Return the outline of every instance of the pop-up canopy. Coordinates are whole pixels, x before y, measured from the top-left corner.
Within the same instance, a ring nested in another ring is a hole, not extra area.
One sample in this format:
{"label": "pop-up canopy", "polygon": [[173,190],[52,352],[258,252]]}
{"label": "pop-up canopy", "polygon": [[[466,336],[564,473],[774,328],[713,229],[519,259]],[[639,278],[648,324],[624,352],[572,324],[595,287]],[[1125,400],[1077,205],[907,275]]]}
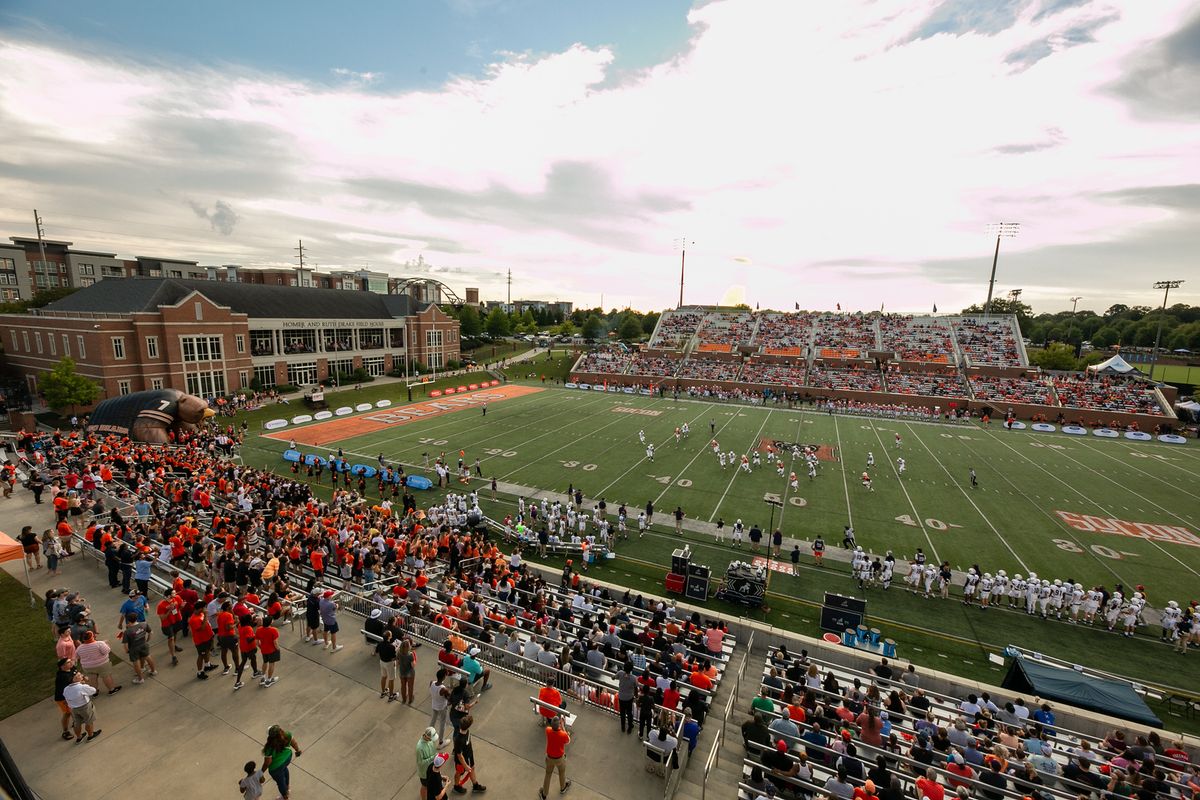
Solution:
{"label": "pop-up canopy", "polygon": [[1023,656],[1012,657],[1011,666],[1001,686],[1022,693],[1026,693],[1162,729],[1163,724],[1128,683],[1091,676],[1072,670],[1049,665]]}

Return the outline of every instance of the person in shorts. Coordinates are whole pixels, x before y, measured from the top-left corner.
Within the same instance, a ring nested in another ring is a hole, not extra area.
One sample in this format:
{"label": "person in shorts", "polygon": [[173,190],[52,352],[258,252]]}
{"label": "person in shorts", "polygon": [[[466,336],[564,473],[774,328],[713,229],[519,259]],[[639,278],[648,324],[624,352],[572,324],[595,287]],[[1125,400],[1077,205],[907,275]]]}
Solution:
{"label": "person in shorts", "polygon": [[281,651],[278,644],[279,630],[273,626],[273,619],[269,616],[265,616],[260,627],[255,631],[255,637],[263,658],[263,674],[260,685],[264,688],[268,688],[280,680],[275,674],[276,665],[281,661]]}
{"label": "person in shorts", "polygon": [[398,699],[395,690],[395,684],[397,676],[397,647],[393,639],[393,633],[391,629],[385,629],[382,634],[382,639],[375,645],[375,652],[378,656],[380,669],[380,699],[387,698],[390,703]]}
{"label": "person in shorts", "polygon": [[84,673],[76,671],[71,683],[66,686],[63,691],[64,699],[70,709],[72,726],[77,744],[84,742],[84,730],[87,734],[87,741],[91,741],[103,732],[94,727],[95,723],[94,707],[91,699],[98,691],[84,681]]}
{"label": "person in shorts", "polygon": [[207,673],[216,669],[217,665],[211,662],[211,655],[215,639],[214,632],[205,614],[205,606],[197,604],[193,609],[187,623],[190,631],[192,640],[197,652],[196,661],[197,679],[204,680],[208,678]]}
{"label": "person in shorts", "polygon": [[156,667],[150,653],[149,643],[151,632],[151,626],[145,620],[139,621],[137,612],[128,612],[125,617],[125,626],[121,636],[129,661],[135,672],[135,677],[131,683],[138,685],[144,683],[146,673],[152,676],[157,675]]}

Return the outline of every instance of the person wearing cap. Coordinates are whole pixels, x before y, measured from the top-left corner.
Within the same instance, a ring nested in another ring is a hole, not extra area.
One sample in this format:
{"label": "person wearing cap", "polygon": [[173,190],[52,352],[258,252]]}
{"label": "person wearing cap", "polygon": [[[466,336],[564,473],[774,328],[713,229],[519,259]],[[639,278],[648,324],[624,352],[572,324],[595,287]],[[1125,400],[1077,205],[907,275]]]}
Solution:
{"label": "person wearing cap", "polygon": [[77,649],[77,656],[82,670],[90,678],[93,685],[102,681],[108,690],[108,694],[112,695],[121,690],[121,685],[116,684],[112,675],[112,669],[109,657],[112,650],[107,643],[96,639],[95,634],[89,630],[84,633]]}
{"label": "person wearing cap", "polygon": [[490,669],[483,667],[477,659],[482,650],[477,646],[471,646],[461,661],[460,668],[467,672],[472,689],[477,693],[490,689]]}
{"label": "person wearing cap", "polygon": [[793,773],[792,769],[795,763],[789,755],[789,743],[780,737],[768,747],[763,748],[760,760],[763,765],[771,770],[772,775],[780,775],[790,777]]}
{"label": "person wearing cap", "polygon": [[70,709],[71,718],[76,744],[84,741],[84,730],[87,734],[87,741],[91,741],[103,732],[94,727],[95,717],[92,697],[97,694],[97,690],[85,682],[83,672],[75,671],[72,680],[62,691],[64,701]]}
{"label": "person wearing cap", "polygon": [[126,649],[128,659],[135,672],[135,677],[132,682],[136,685],[144,683],[146,673],[152,676],[157,675],[156,667],[150,653],[149,643],[152,630],[150,624],[143,619],[139,621],[135,613],[131,612],[126,615],[124,631],[120,634]]}
{"label": "person wearing cap", "polygon": [[148,602],[145,596],[138,589],[134,589],[127,592],[127,599],[123,601],[119,611],[118,630],[123,629],[128,619],[129,614],[134,614],[136,621],[144,622],[146,609]]}
{"label": "person wearing cap", "polygon": [[337,644],[337,635],[339,628],[336,613],[339,605],[333,600],[334,592],[326,589],[322,594],[319,603],[319,613],[322,625],[322,635],[323,647],[328,648],[332,654],[341,650],[344,646]]}
{"label": "person wearing cap", "polygon": [[450,755],[446,753],[437,753],[426,770],[423,796],[429,800],[442,800],[446,797],[447,787],[440,770],[450,759]]}
{"label": "person wearing cap", "polygon": [[539,790],[539,796],[542,800],[546,800],[553,774],[557,770],[561,794],[565,794],[573,783],[566,778],[566,749],[571,741],[570,735],[563,727],[562,718],[557,716],[550,720],[550,725],[545,729],[546,737],[545,769],[543,786]]}
{"label": "person wearing cap", "polygon": [[952,777],[948,777],[947,781],[950,786],[954,788],[965,786],[969,787],[969,781],[973,780],[975,776],[975,772],[965,761],[964,756],[960,753],[956,752],[951,754],[946,764],[945,769]]}
{"label": "person wearing cap", "polygon": [[421,800],[427,800],[427,770],[437,756],[440,739],[436,728],[429,726],[423,732],[416,745],[416,759],[417,773],[421,787]]}
{"label": "person wearing cap", "polygon": [[788,709],[784,708],[781,713],[780,717],[774,720],[769,724],[768,729],[776,738],[781,737],[785,738],[790,742],[796,740],[800,735],[799,727],[790,718],[790,713]]}
{"label": "person wearing cap", "polygon": [[55,676],[54,700],[61,714],[62,739],[69,740],[73,737],[70,728],[72,718],[71,709],[65,700],[63,692],[75,679],[76,667],[73,659],[59,658],[57,663],[58,667]]}
{"label": "person wearing cap", "polygon": [[868,779],[860,786],[855,787],[853,796],[855,800],[871,800],[877,797],[876,786],[874,780]]}

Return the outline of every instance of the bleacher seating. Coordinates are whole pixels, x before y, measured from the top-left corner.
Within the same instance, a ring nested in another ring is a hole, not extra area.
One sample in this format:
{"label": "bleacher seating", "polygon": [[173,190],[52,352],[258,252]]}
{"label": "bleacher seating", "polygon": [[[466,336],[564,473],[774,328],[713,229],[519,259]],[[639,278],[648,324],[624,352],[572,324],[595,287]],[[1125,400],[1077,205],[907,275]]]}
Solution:
{"label": "bleacher seating", "polygon": [[606,374],[625,374],[632,361],[632,354],[612,347],[587,353],[577,362],[573,370],[575,372]]}
{"label": "bleacher seating", "polygon": [[793,357],[805,356],[811,342],[813,322],[817,315],[805,312],[795,313],[766,313],[759,315],[759,322],[752,344],[761,346],[763,354]]}
{"label": "bleacher seating", "polygon": [[754,316],[748,312],[712,312],[705,317],[697,332],[698,343],[697,350],[701,352],[733,352],[739,347],[750,343],[754,331],[755,323]]}
{"label": "bleacher seating", "polygon": [[1163,415],[1164,410],[1152,385],[1139,379],[1116,376],[1100,376],[1078,373],[1056,376],[1051,380],[1061,404],[1066,407],[1091,410]]}
{"label": "bleacher seating", "polygon": [[1056,405],[1053,388],[1048,381],[1042,378],[1032,378],[1024,376],[1003,377],[978,374],[969,374],[968,379],[975,399],[1001,403],[1028,403],[1044,405]]}
{"label": "bleacher seating", "polygon": [[818,388],[878,392],[884,390],[880,371],[874,367],[850,368],[827,368],[815,364],[810,368],[806,381],[806,385]]}
{"label": "bleacher seating", "polygon": [[857,358],[866,357],[867,351],[878,350],[878,335],[876,327],[876,315],[855,314],[825,314],[816,318],[813,344],[821,358]]}
{"label": "bleacher seating", "polygon": [[949,325],[942,319],[931,317],[919,317],[895,315],[886,315],[879,318],[882,348],[896,353],[898,360],[903,361],[950,364],[954,362],[954,350],[953,335]]}
{"label": "bleacher seating", "polygon": [[663,357],[644,354],[636,354],[631,359],[627,374],[635,376],[658,378],[667,378],[675,375],[679,362]]}
{"label": "bleacher seating", "polygon": [[753,384],[764,384],[794,388],[804,385],[806,368],[803,362],[795,363],[748,362],[743,367],[741,380],[746,383]]}
{"label": "bleacher seating", "polygon": [[656,327],[654,334],[649,343],[650,349],[660,349],[677,350],[682,349],[695,334],[707,314],[701,310],[678,309],[663,312]]}
{"label": "bleacher seating", "polygon": [[688,358],[683,361],[677,374],[678,378],[698,379],[716,381],[738,381],[741,369],[741,362],[737,360],[724,360],[697,358]]}
{"label": "bleacher seating", "polygon": [[964,317],[951,319],[958,346],[971,365],[1024,366],[1018,341],[1019,333],[1015,325],[1015,317],[1011,316],[983,318]]}
{"label": "bleacher seating", "polygon": [[886,372],[886,383],[887,391],[895,393],[939,397],[967,397],[967,387],[955,368],[951,367],[934,371],[904,371],[897,365],[891,365]]}

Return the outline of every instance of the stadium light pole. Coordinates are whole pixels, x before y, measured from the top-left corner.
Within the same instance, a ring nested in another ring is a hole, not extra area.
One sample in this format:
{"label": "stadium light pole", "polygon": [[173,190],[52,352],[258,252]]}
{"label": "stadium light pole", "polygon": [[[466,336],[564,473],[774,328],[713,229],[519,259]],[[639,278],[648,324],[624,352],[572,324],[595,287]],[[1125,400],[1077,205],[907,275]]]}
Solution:
{"label": "stadium light pole", "polygon": [[680,248],[681,252],[680,290],[679,295],[679,299],[677,308],[681,308],[683,304],[684,278],[685,274],[686,248],[688,244],[695,244],[684,237],[675,240],[675,244]]}
{"label": "stadium light pole", "polygon": [[1015,238],[1019,233],[1020,223],[1012,222],[991,223],[988,227],[989,233],[994,233],[996,237],[996,242],[988,290],[987,300],[985,304],[984,315],[989,315],[992,299],[1001,238]]}
{"label": "stadium light pole", "polygon": [[1168,296],[1171,289],[1180,287],[1184,282],[1183,280],[1166,280],[1153,283],[1153,288],[1165,290],[1160,314],[1160,318],[1157,329],[1150,375],[1152,381],[1159,357],[1159,349]]}
{"label": "stadium light pole", "polygon": [[1069,338],[1073,331],[1074,318],[1076,314],[1077,303],[1083,296],[1074,296],[1069,298],[1068,298],[1072,303],[1072,309],[1069,328]]}

